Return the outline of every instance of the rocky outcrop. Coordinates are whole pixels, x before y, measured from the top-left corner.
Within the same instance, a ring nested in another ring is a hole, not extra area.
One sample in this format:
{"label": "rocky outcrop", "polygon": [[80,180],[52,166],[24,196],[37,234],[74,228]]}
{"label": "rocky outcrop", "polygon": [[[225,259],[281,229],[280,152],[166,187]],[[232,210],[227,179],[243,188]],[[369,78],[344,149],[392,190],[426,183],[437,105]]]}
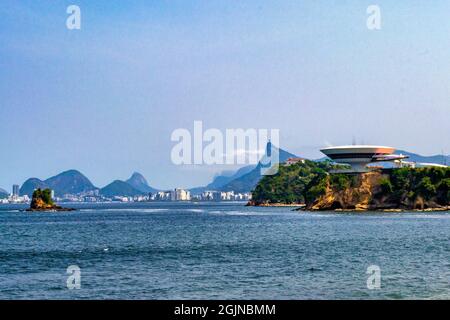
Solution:
{"label": "rocky outcrop", "polygon": [[337,190],[331,186],[330,180],[327,178],[326,190],[325,194],[321,196],[307,207],[310,210],[326,210],[345,209],[360,210],[362,211],[372,209],[371,201],[374,193],[377,192],[379,181],[382,177],[381,173],[373,172],[363,174],[354,175],[355,186],[341,190]]}
{"label": "rocky outcrop", "polygon": [[40,190],[42,189],[38,189],[33,192],[32,202],[31,200],[30,208],[25,211],[32,211],[30,212],[39,211],[73,211],[76,209],[68,208],[64,208],[60,206],[54,204],[52,200],[51,201],[50,193],[51,193],[50,189]]}
{"label": "rocky outcrop", "polygon": [[449,210],[449,205],[439,204],[435,198],[425,199],[421,196],[414,197],[410,197],[406,194],[395,194],[383,190],[383,181],[389,181],[390,175],[379,171],[365,173],[352,175],[352,185],[348,187],[338,190],[331,182],[331,174],[327,180],[325,193],[306,206],[306,210],[353,210],[357,211],[378,210],[384,210],[388,211],[399,210]]}
{"label": "rocky outcrop", "polygon": [[71,211],[75,209],[65,208],[52,204],[47,204],[41,199],[36,199],[32,201],[32,202],[29,209],[26,210],[29,211]]}
{"label": "rocky outcrop", "polygon": [[277,203],[259,202],[251,200],[246,203],[246,206],[250,206],[267,207],[290,207],[301,208],[305,207],[305,204],[303,203]]}
{"label": "rocky outcrop", "polygon": [[310,161],[287,166],[280,166],[277,174],[263,177],[252,193],[252,200],[248,205],[260,206],[271,205],[277,205],[306,204],[306,210],[357,210],[361,211],[370,210],[447,210],[450,205],[450,167],[403,168],[375,169],[365,173],[345,173],[342,168],[328,162],[317,163]]}

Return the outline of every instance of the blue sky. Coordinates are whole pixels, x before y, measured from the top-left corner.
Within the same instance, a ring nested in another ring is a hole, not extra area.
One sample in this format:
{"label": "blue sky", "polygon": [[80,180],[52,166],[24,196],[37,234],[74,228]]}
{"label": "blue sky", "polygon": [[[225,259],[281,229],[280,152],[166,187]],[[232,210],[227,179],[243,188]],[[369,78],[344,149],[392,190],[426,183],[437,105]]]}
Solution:
{"label": "blue sky", "polygon": [[[152,185],[159,188],[188,187],[206,184],[220,168],[208,166],[173,166],[170,159],[171,132],[178,128],[192,129],[194,120],[202,120],[206,128],[280,128],[281,147],[304,157],[320,158],[319,147],[330,144],[350,144],[354,136],[357,142],[388,145],[424,154],[450,153],[450,128],[448,124],[450,107],[450,2],[436,0],[432,4],[422,1],[253,1],[30,1],[2,0],[0,9],[0,186],[9,189],[13,183],[21,183],[30,176],[45,178],[74,167],[86,174],[97,186],[102,187],[114,179],[126,179],[134,170],[143,173]],[[367,7],[373,3],[381,7],[382,30],[371,31],[366,28]],[[67,7],[70,3],[81,7],[81,30],[68,30],[65,25]]]}

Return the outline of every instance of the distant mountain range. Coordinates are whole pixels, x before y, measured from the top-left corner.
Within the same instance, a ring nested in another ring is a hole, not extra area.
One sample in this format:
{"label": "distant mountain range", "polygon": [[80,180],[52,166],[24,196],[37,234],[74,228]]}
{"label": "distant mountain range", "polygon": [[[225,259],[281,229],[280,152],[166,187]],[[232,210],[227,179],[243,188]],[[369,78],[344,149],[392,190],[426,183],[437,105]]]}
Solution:
{"label": "distant mountain range", "polygon": [[402,150],[398,150],[394,153],[398,154],[402,154],[410,157],[406,160],[408,161],[424,163],[434,163],[439,164],[450,165],[450,155],[440,155],[424,156],[406,151]]}
{"label": "distant mountain range", "polygon": [[56,196],[61,196],[65,194],[77,194],[96,190],[97,188],[90,181],[90,180],[77,170],[69,170],[47,179],[43,181],[37,178],[33,178],[29,179],[24,183],[20,189],[20,195],[26,195],[31,196],[34,190],[38,188],[49,188],[54,190]]}
{"label": "distant mountain range", "polygon": [[147,194],[150,192],[156,192],[157,190],[149,186],[145,178],[140,174],[136,172],[126,181],[117,180],[101,189],[94,186],[89,179],[80,172],[76,170],[68,170],[45,180],[41,180],[37,178],[31,178],[24,182],[24,183],[20,189],[20,195],[27,195],[31,197],[34,190],[38,188],[49,188],[54,190],[56,196],[61,197],[67,194],[79,194],[99,190],[100,194],[107,197],[120,196],[133,196]]}
{"label": "distant mountain range", "polygon": [[[122,196],[134,196],[157,192],[158,190],[150,186],[145,178],[141,174],[136,172],[126,181],[116,180],[110,184],[102,188],[98,188],[92,184],[90,180],[77,170],[68,170],[45,180],[41,180],[37,178],[31,178],[24,182],[20,189],[20,195],[27,195],[31,197],[34,190],[38,188],[49,188],[55,191],[55,195],[60,197],[66,194],[79,194],[99,190],[100,194],[107,197]],[[212,182],[205,186],[190,189],[191,193],[198,194],[206,190],[245,192],[251,192],[262,177],[261,171],[262,167],[261,161],[256,165],[251,165],[243,167],[234,172],[232,171],[223,172],[215,177]],[[398,149],[397,154],[409,155],[409,161],[418,162],[444,164],[450,165],[450,156],[438,155],[428,156],[424,156]],[[297,156],[282,149],[272,147],[273,152],[277,153],[280,162],[284,162],[289,158],[297,157]],[[8,197],[9,193],[5,190],[0,188],[0,199]],[[326,157],[316,160],[319,161],[326,159]]]}
{"label": "distant mountain range", "polygon": [[193,188],[189,190],[194,194],[199,194],[205,191],[210,190],[221,190],[223,186],[224,186],[233,181],[245,175],[255,169],[257,167],[254,165],[249,165],[239,169],[235,172],[231,171],[227,171],[223,172],[215,177],[214,177],[213,181],[206,186]]}
{"label": "distant mountain range", "polygon": [[[85,193],[98,190],[100,195],[107,197],[122,196],[135,196],[158,192],[158,190],[150,186],[147,181],[141,174],[136,172],[126,181],[116,180],[102,188],[98,188],[92,184],[90,180],[80,172],[76,170],[69,170],[52,177],[45,180],[41,180],[37,178],[29,178],[20,189],[20,195],[27,195],[31,197],[34,190],[38,188],[49,188],[54,190],[56,196],[61,197],[67,194],[76,194]],[[261,170],[267,153],[257,165],[251,165],[243,167],[234,172],[224,172],[223,174],[216,176],[212,182],[206,186],[190,189],[192,193],[197,194],[207,190],[231,191],[240,192],[250,192],[256,185],[262,177]],[[296,155],[268,144],[267,148],[272,154],[272,159],[278,159],[279,162],[283,162],[292,157],[296,157]]]}
{"label": "distant mountain range", "polygon": [[252,191],[262,177],[261,171],[262,167],[262,163],[266,163],[265,158],[267,157],[268,149],[270,149],[272,154],[272,159],[278,159],[278,162],[284,162],[290,158],[296,158],[297,156],[284,150],[268,144],[266,148],[266,154],[256,166],[246,166],[237,170],[234,174],[223,176],[218,176],[214,178],[213,182],[204,187],[201,187],[190,189],[191,193],[200,193],[205,190],[229,191],[242,192],[240,193]]}

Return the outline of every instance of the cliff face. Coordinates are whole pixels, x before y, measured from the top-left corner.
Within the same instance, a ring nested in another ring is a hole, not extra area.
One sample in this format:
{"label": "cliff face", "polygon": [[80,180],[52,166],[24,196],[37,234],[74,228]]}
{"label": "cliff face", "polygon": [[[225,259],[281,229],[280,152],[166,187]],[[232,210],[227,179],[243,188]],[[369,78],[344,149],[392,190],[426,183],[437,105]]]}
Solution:
{"label": "cliff face", "polygon": [[379,186],[379,182],[383,175],[377,172],[371,172],[369,173],[354,175],[353,180],[354,186],[340,190],[336,190],[336,188],[331,186],[330,179],[327,178],[325,194],[321,196],[308,206],[308,209],[313,210],[326,210],[345,209],[368,210],[371,206],[371,201],[374,193],[376,193]]}
{"label": "cliff face", "polygon": [[30,209],[35,210],[40,210],[44,211],[48,210],[52,210],[56,207],[55,206],[54,204],[49,204],[45,202],[44,201],[43,199],[39,198],[33,198],[30,207]]}
{"label": "cliff face", "polygon": [[25,211],[29,211],[75,211],[75,209],[71,208],[66,208],[52,204],[48,204],[46,203],[41,199],[36,199],[31,202],[30,208]]}
{"label": "cliff face", "polygon": [[413,209],[423,210],[430,209],[448,209],[448,203],[443,203],[438,196],[426,198],[420,195],[412,196],[409,192],[400,193],[396,193],[387,187],[391,178],[390,174],[384,174],[380,172],[369,172],[367,173],[350,175],[351,185],[341,189],[332,183],[332,174],[326,180],[326,184],[325,193],[307,205],[307,209],[312,210],[357,210],[361,211],[372,210],[389,210],[404,209],[404,210]]}

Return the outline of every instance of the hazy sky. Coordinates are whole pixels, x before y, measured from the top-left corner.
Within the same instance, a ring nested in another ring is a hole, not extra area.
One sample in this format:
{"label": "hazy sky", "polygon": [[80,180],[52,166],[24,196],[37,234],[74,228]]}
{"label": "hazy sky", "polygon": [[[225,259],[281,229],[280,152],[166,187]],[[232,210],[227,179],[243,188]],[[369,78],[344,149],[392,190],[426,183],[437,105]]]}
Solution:
{"label": "hazy sky", "polygon": [[[325,145],[351,144],[354,136],[357,142],[388,145],[423,154],[450,154],[450,1],[423,1],[229,1],[172,0],[134,1],[30,1],[2,0],[0,4],[0,186],[9,190],[13,183],[22,184],[27,177],[46,178],[67,169],[79,169],[99,188],[116,179],[126,179],[134,170],[143,173],[156,188],[190,187],[208,183],[218,168],[209,166],[175,166],[171,164],[170,152],[175,143],[170,140],[171,132],[178,128],[193,129],[193,120],[202,120],[205,128],[280,128],[281,147],[302,156],[316,158],[321,156],[318,149]],[[381,30],[368,30],[366,7],[375,3],[381,8]],[[68,30],[66,7],[76,3],[81,9],[81,30]]]}

